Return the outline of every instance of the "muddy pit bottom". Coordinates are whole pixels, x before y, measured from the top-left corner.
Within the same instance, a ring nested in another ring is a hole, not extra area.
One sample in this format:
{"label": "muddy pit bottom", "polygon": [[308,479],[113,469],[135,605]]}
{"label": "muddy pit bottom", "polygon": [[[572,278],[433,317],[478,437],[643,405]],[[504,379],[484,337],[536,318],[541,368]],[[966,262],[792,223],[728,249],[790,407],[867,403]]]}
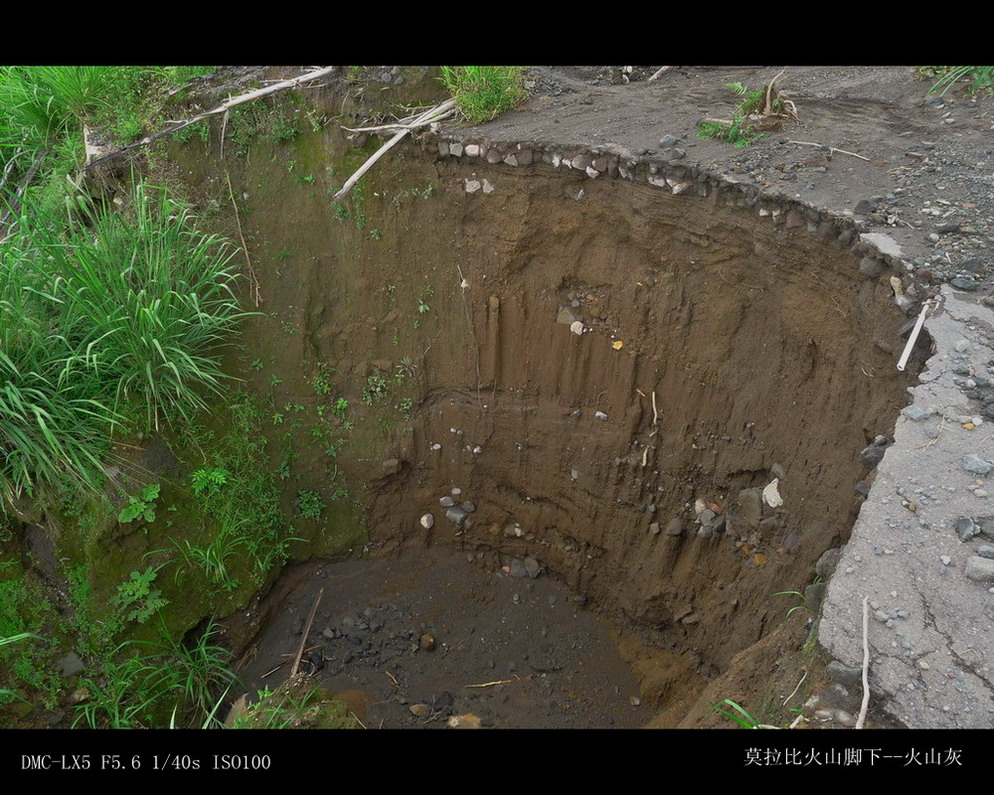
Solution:
{"label": "muddy pit bottom", "polygon": [[473,714],[488,728],[591,728],[643,726],[652,716],[640,702],[637,679],[620,656],[608,625],[583,608],[584,600],[548,577],[514,577],[503,571],[488,572],[468,561],[466,553],[438,548],[405,551],[400,558],[306,564],[291,569],[269,598],[279,600],[273,620],[262,629],[240,674],[250,695],[267,686],[273,690],[287,678],[318,590],[325,589],[306,642],[301,670],[347,703],[366,728],[443,728],[450,716]]}

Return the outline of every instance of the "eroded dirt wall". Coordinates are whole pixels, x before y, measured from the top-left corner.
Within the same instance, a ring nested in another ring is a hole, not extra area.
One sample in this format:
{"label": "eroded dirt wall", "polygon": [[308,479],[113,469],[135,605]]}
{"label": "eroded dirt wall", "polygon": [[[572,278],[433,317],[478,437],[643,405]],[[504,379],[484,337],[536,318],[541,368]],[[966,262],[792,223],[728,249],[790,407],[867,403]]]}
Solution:
{"label": "eroded dirt wall", "polygon": [[[317,373],[331,373],[331,394],[349,401],[347,432],[333,462],[299,435],[287,495],[311,487],[327,497],[324,535],[365,519],[373,551],[432,543],[464,546],[490,566],[529,556],[656,645],[684,652],[687,666],[711,676],[783,618],[789,606],[772,594],[811,583],[817,556],[846,538],[860,501],[852,487],[866,475],[858,451],[892,427],[909,382],[892,367],[903,344],[897,333],[903,321],[885,279],[864,276],[850,236],[801,209],[770,213],[737,191],[698,188],[680,192],[541,164],[512,166],[439,157],[412,144],[398,148],[362,182],[363,192],[335,210],[327,196],[369,152],[347,152],[340,137],[327,133],[303,137],[291,150],[259,151],[233,175],[249,212],[246,219],[265,315],[248,322],[246,345],[266,368],[243,375],[258,391],[271,394],[277,414],[298,405],[304,417],[330,396],[314,394]],[[763,502],[760,490],[777,477],[784,505],[776,510]],[[369,379],[380,373],[389,383],[387,399],[367,401]],[[331,477],[349,484],[348,504],[333,499]],[[222,183],[216,174],[199,175],[208,193]],[[450,513],[439,501],[459,489]]]}
{"label": "eroded dirt wall", "polygon": [[[546,168],[472,170],[445,163],[438,167],[437,200],[415,205],[407,233],[428,238],[361,268],[424,272],[435,286],[439,323],[424,361],[424,399],[410,435],[384,454],[401,462],[401,471],[378,482],[369,526],[373,539],[388,546],[414,542],[458,543],[534,557],[602,605],[652,630],[653,641],[695,648],[704,667],[722,668],[734,653],[762,636],[767,620],[785,610],[771,594],[811,582],[815,558],[847,535],[858,503],[852,488],[864,474],[856,453],[878,433],[886,433],[903,401],[903,387],[893,370],[902,320],[884,286],[858,278],[858,257],[837,245],[823,244],[803,226],[789,231],[711,198],[668,195],[651,187],[557,175]],[[476,509],[460,527],[446,520],[438,500],[456,486]],[[757,511],[757,494],[738,491],[767,485],[779,473],[783,509]],[[693,507],[697,498],[720,508],[728,522],[702,529]],[[421,530],[417,519],[427,511],[435,516],[432,530]],[[466,193],[467,184],[485,179],[491,189]],[[570,332],[574,318],[590,330],[581,335]],[[653,423],[652,392],[656,393],[658,422]]]}

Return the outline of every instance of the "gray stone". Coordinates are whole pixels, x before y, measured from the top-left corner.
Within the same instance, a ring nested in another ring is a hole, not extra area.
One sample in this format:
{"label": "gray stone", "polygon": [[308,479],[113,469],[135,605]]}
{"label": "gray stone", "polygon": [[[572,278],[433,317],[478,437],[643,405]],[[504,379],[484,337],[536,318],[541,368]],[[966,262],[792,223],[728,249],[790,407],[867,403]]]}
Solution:
{"label": "gray stone", "polygon": [[665,530],[665,535],[673,537],[682,535],[683,531],[683,521],[679,518],[672,518],[667,524]]}
{"label": "gray stone", "polygon": [[381,464],[385,475],[393,475],[399,473],[401,468],[400,461],[394,457],[386,460]]}
{"label": "gray stone", "polygon": [[508,568],[508,575],[513,578],[524,579],[529,577],[528,571],[523,561],[516,558],[510,558],[507,564]]}
{"label": "gray stone", "polygon": [[488,195],[493,192],[495,188],[487,179],[483,179],[482,184],[483,193]]}
{"label": "gray stone", "polygon": [[763,505],[762,492],[761,488],[742,489],[738,494],[737,503],[737,511],[734,518],[743,523],[751,529],[757,526],[762,518]]}
{"label": "gray stone", "polygon": [[450,142],[449,147],[449,153],[452,155],[457,157],[462,156],[464,149],[463,144],[459,142]]}
{"label": "gray stone", "polygon": [[486,159],[488,163],[495,164],[502,161],[503,156],[498,149],[492,148],[487,152]]}
{"label": "gray stone", "polygon": [[61,670],[64,676],[69,677],[77,675],[85,669],[84,663],[76,652],[69,652],[67,655],[57,661],[57,664]]}
{"label": "gray stone", "polygon": [[463,502],[460,507],[467,513],[471,513],[476,510],[475,505],[472,501],[466,500],[468,501]]}
{"label": "gray stone", "polygon": [[596,411],[594,415],[597,420],[605,421],[608,419],[608,415],[601,411]]}
{"label": "gray stone", "polygon": [[815,565],[816,574],[824,580],[830,579],[836,568],[842,556],[842,548],[832,548],[823,553],[819,558]]}
{"label": "gray stone", "polygon": [[872,469],[878,465],[884,456],[886,448],[882,445],[874,443],[866,447],[860,452],[859,457],[862,464],[869,469]]}
{"label": "gray stone", "polygon": [[465,154],[469,157],[476,157],[480,155],[480,147],[475,144],[469,144],[465,146]]}
{"label": "gray stone", "polygon": [[954,529],[962,541],[967,541],[981,532],[974,522],[972,518],[966,517],[960,517],[954,524]]}
{"label": "gray stone", "polygon": [[864,498],[868,497],[871,487],[869,483],[865,481],[859,481],[854,488],[855,493],[860,496]]}
{"label": "gray stone", "polygon": [[979,458],[978,456],[972,454],[964,457],[963,462],[963,467],[968,471],[983,476],[989,474],[994,468],[994,462]]}
{"label": "gray stone", "polygon": [[986,537],[994,539],[994,518],[988,517],[978,517],[977,522],[979,527],[980,533]]}
{"label": "gray stone", "polygon": [[876,203],[867,199],[860,199],[854,208],[853,213],[859,215],[864,215],[874,211],[876,208]]}
{"label": "gray stone", "polygon": [[534,155],[533,150],[527,148],[517,151],[517,157],[518,163],[521,165],[530,165],[534,160]]}
{"label": "gray stone", "polygon": [[771,477],[776,478],[783,481],[786,477],[786,470],[782,465],[778,463],[774,463],[770,469]]}
{"label": "gray stone", "polygon": [[968,560],[966,565],[965,572],[966,577],[975,581],[982,582],[994,582],[994,560],[985,558],[978,556],[971,556]]}
{"label": "gray stone", "polygon": [[994,559],[994,546],[986,545],[980,545],[977,550],[978,556],[989,559]]}
{"label": "gray stone", "polygon": [[918,405],[913,405],[903,408],[901,414],[913,421],[920,421],[932,415],[933,411]]}
{"label": "gray stone", "polygon": [[506,156],[503,161],[504,163],[513,167],[518,165],[518,160],[515,154],[511,153]]}
{"label": "gray stone", "polygon": [[860,686],[862,679],[862,668],[845,666],[840,661],[832,661],[826,667],[826,671],[831,679],[835,682],[849,688],[854,688]]}
{"label": "gray stone", "polygon": [[534,579],[538,578],[542,572],[542,567],[533,557],[527,557],[523,560],[523,564],[529,578]]}
{"label": "gray stone", "polygon": [[423,528],[427,529],[431,529],[434,524],[434,519],[433,514],[429,513],[425,513],[420,519],[420,524]]}
{"label": "gray stone", "polygon": [[660,148],[667,148],[675,146],[679,142],[679,138],[670,134],[667,134],[659,139],[659,144],[658,144]]}
{"label": "gray stone", "polygon": [[565,307],[559,310],[556,320],[557,323],[565,325],[570,325],[578,320],[578,319],[570,309]]}
{"label": "gray stone", "polygon": [[960,290],[968,292],[976,290],[977,287],[977,283],[971,279],[961,277],[957,277],[950,280],[949,284]]}
{"label": "gray stone", "polygon": [[877,232],[863,233],[859,235],[860,240],[877,248],[881,254],[898,259],[904,258],[903,252],[899,245],[893,238],[886,234]]}
{"label": "gray stone", "polygon": [[461,507],[455,506],[447,509],[445,514],[447,519],[455,525],[460,526],[465,521],[467,514]]}
{"label": "gray stone", "polygon": [[439,499],[440,504],[444,507],[451,507],[455,505],[454,499],[451,496],[447,495]]}
{"label": "gray stone", "polygon": [[465,191],[471,194],[476,192],[480,190],[482,186],[480,181],[467,179],[465,183]]}
{"label": "gray stone", "polygon": [[587,153],[579,153],[572,158],[572,167],[577,170],[581,170],[585,171],[590,164],[592,159]]}
{"label": "gray stone", "polygon": [[654,535],[658,535],[661,531],[661,527],[659,522],[654,522],[650,524],[648,529],[650,534]]}

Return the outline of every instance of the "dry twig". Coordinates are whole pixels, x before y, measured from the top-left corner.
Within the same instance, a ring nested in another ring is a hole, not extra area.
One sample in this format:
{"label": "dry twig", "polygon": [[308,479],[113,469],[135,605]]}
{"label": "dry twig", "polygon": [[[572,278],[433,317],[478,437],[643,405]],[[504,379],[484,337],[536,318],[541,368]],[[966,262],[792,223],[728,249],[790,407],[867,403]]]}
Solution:
{"label": "dry twig", "polygon": [[868,594],[863,601],[863,658],[862,675],[863,695],[861,707],[855,728],[862,729],[864,724],[868,707],[869,697],[868,672],[869,660],[868,631]]}
{"label": "dry twig", "polygon": [[252,296],[255,307],[258,307],[261,301],[259,282],[252,265],[249,252],[240,221],[240,216],[237,204],[235,200],[229,174],[225,168],[225,176],[229,190],[229,194],[232,204],[238,232],[244,252],[252,286]]}
{"label": "dry twig", "polygon": [[864,156],[853,152],[833,147],[826,147],[825,145],[814,142],[805,142],[793,140],[788,140],[786,143],[804,146],[808,146],[820,148],[827,148],[833,154],[838,153],[852,156],[865,161],[870,161],[870,158]]}
{"label": "dry twig", "polygon": [[516,675],[514,679],[504,680],[499,680],[478,684],[469,684],[464,686],[468,688],[482,688],[504,684],[514,683],[522,678]]}
{"label": "dry twig", "polygon": [[323,586],[318,592],[307,621],[302,633],[301,642],[297,652],[291,672],[290,678],[296,677],[306,642],[309,633],[319,604],[323,594]]}
{"label": "dry twig", "polygon": [[647,82],[651,82],[655,80],[662,75],[679,68],[679,66],[662,66],[647,79]]}
{"label": "dry twig", "polygon": [[450,99],[415,117],[408,125],[404,125],[391,139],[381,146],[379,150],[369,157],[365,162],[346,182],[343,186],[331,199],[336,202],[343,198],[366,172],[388,151],[416,128],[425,126],[433,122],[447,118],[455,113],[456,104],[454,99]]}

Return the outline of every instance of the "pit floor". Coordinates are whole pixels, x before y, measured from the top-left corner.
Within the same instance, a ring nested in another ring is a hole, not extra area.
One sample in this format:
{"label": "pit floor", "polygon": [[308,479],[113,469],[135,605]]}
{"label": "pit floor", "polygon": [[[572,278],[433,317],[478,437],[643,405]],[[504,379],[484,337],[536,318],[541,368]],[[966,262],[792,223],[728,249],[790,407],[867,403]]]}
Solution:
{"label": "pit floor", "polygon": [[286,679],[319,588],[324,590],[306,644],[301,670],[347,703],[366,728],[443,727],[451,716],[473,714],[488,728],[594,728],[643,726],[651,717],[650,710],[639,701],[638,681],[618,653],[607,624],[582,608],[583,601],[544,574],[535,579],[513,577],[501,570],[490,572],[468,561],[466,552],[431,548],[406,551],[400,558],[306,564],[290,569],[284,587],[274,589],[272,598],[281,600],[275,617],[256,640],[241,676],[250,695],[267,686],[272,690]]}

